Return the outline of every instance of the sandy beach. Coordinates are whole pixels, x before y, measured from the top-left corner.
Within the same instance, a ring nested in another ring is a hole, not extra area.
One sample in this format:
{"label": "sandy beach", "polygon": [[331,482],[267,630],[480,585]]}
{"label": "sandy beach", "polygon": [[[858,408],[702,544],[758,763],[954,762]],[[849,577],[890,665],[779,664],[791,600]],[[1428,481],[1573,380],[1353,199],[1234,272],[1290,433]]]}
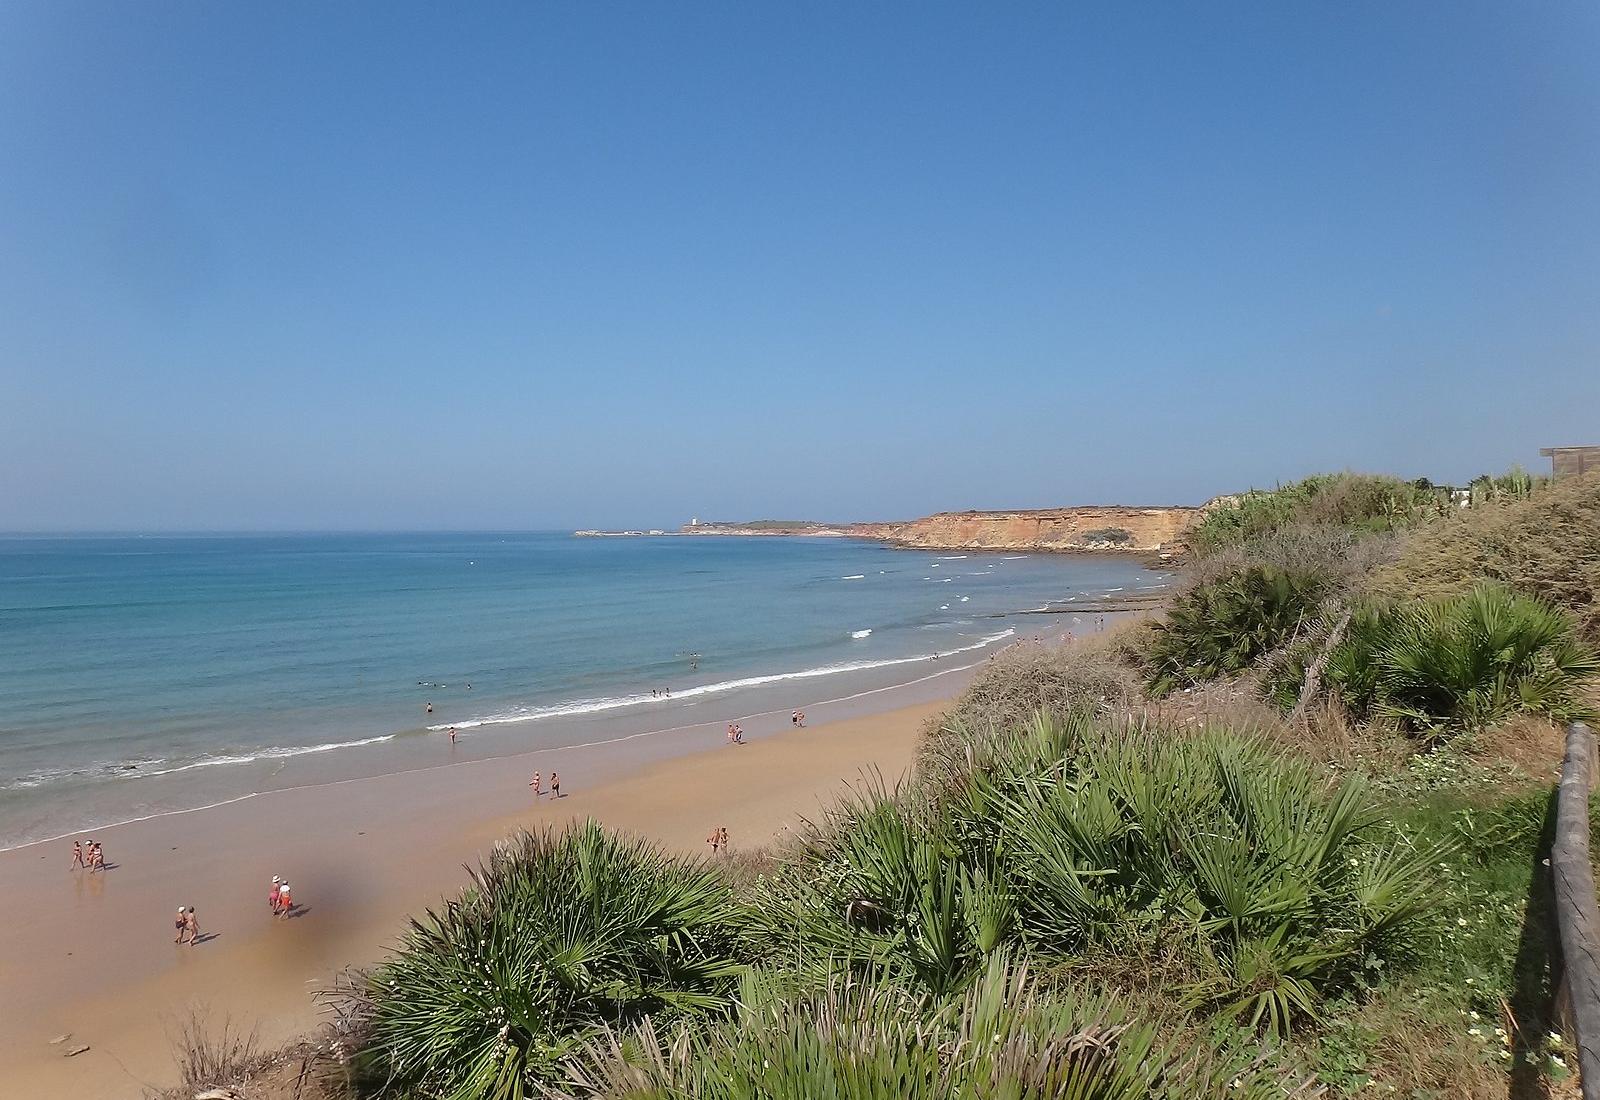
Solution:
{"label": "sandy beach", "polygon": [[[876,773],[891,781],[908,769],[922,725],[965,685],[971,672],[952,669],[910,698],[887,694],[874,701],[889,710],[818,709],[805,730],[787,730],[787,716],[767,716],[765,735],[741,747],[724,745],[721,727],[690,727],[622,761],[553,750],[268,793],[231,804],[100,829],[109,868],[99,875],[69,870],[70,842],[51,842],[0,853],[0,873],[11,917],[0,930],[0,1064],[9,1094],[90,1099],[135,1097],[174,1078],[168,1030],[192,1005],[256,1028],[263,1043],[275,1043],[307,1030],[318,1021],[313,993],[342,967],[374,961],[395,940],[407,916],[433,904],[463,883],[464,869],[513,829],[592,816],[610,826],[647,835],[680,852],[701,853],[710,827],[727,826],[734,847],[759,846],[809,815],[853,782]],[[274,873],[290,879],[302,911],[291,920],[272,920],[264,894]],[[195,906],[204,941],[192,948],[172,945],[172,919],[179,905]],[[534,800],[527,784],[534,770],[562,773],[563,798]],[[69,1059],[63,1052],[83,1044],[90,1050]]]}

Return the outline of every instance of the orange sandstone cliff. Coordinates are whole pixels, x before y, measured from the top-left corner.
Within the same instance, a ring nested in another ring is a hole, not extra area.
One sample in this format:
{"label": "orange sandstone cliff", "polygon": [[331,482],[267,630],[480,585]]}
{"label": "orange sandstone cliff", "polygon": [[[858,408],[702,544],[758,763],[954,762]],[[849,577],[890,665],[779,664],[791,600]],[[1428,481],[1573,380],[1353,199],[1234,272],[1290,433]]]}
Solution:
{"label": "orange sandstone cliff", "polygon": [[1184,534],[1201,517],[1201,507],[1160,507],[1086,506],[1033,510],[942,513],[903,523],[871,523],[850,525],[846,530],[849,535],[879,539],[901,547],[930,549],[1105,551],[1155,552],[1174,549],[1182,544]]}

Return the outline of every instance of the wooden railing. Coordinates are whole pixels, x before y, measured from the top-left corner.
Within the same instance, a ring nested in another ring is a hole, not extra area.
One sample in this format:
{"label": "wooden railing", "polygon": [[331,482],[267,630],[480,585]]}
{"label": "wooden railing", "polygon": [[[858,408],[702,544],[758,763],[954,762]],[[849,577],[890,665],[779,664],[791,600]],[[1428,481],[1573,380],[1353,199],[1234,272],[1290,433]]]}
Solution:
{"label": "wooden railing", "polygon": [[1563,997],[1578,1051],[1583,1100],[1600,1100],[1600,917],[1589,845],[1590,823],[1589,804],[1596,773],[1594,737],[1584,723],[1572,723],[1568,728],[1550,861],[1561,948]]}

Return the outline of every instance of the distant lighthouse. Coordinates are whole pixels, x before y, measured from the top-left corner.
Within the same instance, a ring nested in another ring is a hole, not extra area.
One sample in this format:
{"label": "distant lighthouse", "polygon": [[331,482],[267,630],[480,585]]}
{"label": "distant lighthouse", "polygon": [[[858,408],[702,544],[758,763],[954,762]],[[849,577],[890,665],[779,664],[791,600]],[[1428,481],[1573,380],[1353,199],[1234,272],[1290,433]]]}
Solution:
{"label": "distant lighthouse", "polygon": [[699,517],[692,517],[689,523],[689,526],[696,527],[700,525]]}

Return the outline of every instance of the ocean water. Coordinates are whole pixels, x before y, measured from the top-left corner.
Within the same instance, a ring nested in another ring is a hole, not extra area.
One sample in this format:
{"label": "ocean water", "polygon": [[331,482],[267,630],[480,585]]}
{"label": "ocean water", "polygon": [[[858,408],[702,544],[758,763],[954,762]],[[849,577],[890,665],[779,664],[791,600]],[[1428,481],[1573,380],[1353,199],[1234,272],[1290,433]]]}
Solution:
{"label": "ocean water", "polygon": [[923,676],[954,661],[979,660],[1016,634],[1040,629],[1042,617],[1017,614],[1052,603],[1161,585],[1163,574],[1115,557],[932,553],[843,539],[685,537],[581,539],[564,534],[430,534],[0,538],[0,847],[284,786],[417,766],[449,725],[478,756],[592,742],[620,732],[734,718],[767,707],[800,706]]}

